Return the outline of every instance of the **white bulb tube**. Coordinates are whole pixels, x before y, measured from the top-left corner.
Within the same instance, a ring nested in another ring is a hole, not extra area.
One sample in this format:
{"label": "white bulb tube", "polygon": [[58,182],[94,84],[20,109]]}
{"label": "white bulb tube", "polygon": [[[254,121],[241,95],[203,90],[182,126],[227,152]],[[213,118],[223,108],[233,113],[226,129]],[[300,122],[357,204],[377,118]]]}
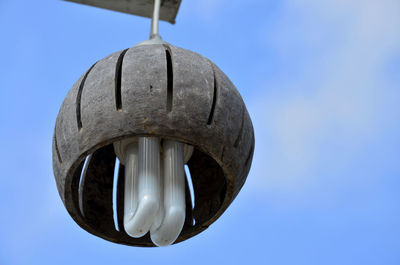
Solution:
{"label": "white bulb tube", "polygon": [[185,184],[184,161],[184,157],[183,144],[179,142],[168,140],[164,140],[163,148],[164,172],[163,185],[164,183],[164,217],[161,224],[158,228],[153,227],[150,233],[153,243],[158,246],[166,246],[172,244],[178,237],[183,227],[185,218]]}
{"label": "white bulb tube", "polygon": [[141,237],[147,233],[152,225],[158,212],[160,203],[160,191],[161,187],[160,180],[160,156],[159,139],[152,137],[139,137],[138,173],[138,199],[137,197],[138,205],[136,211],[130,220],[125,223],[125,231],[131,236],[137,238]]}
{"label": "white bulb tube", "polygon": [[163,162],[164,164],[163,156],[160,156],[160,188],[160,198],[159,209],[156,216],[154,221],[150,229],[150,233],[152,233],[152,231],[155,231],[161,224],[164,218],[164,171]]}
{"label": "white bulb tube", "polygon": [[125,160],[125,176],[124,199],[124,225],[125,229],[129,235],[128,229],[126,229],[136,210],[138,202],[138,192],[137,194],[138,188],[138,144],[139,143],[135,142],[130,144],[126,147]]}

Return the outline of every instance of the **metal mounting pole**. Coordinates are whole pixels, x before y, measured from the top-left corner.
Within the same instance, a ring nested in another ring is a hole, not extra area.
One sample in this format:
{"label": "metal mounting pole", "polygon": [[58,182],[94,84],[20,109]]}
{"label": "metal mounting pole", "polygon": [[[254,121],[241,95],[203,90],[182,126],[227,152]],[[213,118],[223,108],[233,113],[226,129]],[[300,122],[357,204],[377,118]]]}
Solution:
{"label": "metal mounting pole", "polygon": [[159,24],[160,16],[161,4],[161,0],[154,0],[153,5],[153,11],[151,27],[150,35],[150,39],[137,44],[137,46],[155,44],[168,44],[167,42],[163,41],[160,35],[159,34]]}
{"label": "metal mounting pole", "polygon": [[151,28],[150,39],[161,39],[160,35],[159,34],[159,20],[160,10],[161,0],[154,0],[154,6],[152,20]]}

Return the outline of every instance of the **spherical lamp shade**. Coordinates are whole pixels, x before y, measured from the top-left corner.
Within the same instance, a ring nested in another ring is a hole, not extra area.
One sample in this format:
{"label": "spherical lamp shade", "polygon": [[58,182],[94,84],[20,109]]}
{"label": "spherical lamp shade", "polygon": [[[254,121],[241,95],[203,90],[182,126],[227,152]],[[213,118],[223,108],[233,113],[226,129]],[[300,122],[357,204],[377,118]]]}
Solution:
{"label": "spherical lamp shade", "polygon": [[[123,163],[119,164],[118,174],[114,174],[117,160],[114,144],[119,141],[136,137],[157,137],[163,141],[172,139],[193,147],[193,152],[187,164],[190,172],[194,193],[194,209],[192,205],[189,186],[186,180],[186,214],[182,231],[175,242],[183,241],[201,232],[219,218],[236,196],[244,183],[251,165],[255,141],[252,123],[244,103],[238,91],[222,71],[209,60],[198,54],[167,44],[139,45],[113,54],[94,64],[75,84],[69,92],[62,105],[57,118],[53,141],[53,165],[55,178],[60,196],[70,215],[82,228],[95,235],[116,243],[137,246],[154,246],[148,234],[139,238],[130,237],[126,232],[123,225],[124,181],[125,176]],[[116,202],[113,206],[113,191],[116,187]],[[114,188],[114,178],[118,178],[117,185]]]}

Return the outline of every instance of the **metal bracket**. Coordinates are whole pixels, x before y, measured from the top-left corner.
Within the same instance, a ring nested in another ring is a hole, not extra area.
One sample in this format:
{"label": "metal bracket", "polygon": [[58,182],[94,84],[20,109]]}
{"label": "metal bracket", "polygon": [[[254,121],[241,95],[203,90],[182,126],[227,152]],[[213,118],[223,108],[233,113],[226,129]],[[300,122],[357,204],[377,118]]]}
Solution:
{"label": "metal bracket", "polygon": [[[152,18],[154,5],[154,0],[63,0],[102,8],[121,12],[135,15],[145,17]],[[159,19],[165,21],[175,24],[175,20],[182,0],[162,0],[161,2]]]}

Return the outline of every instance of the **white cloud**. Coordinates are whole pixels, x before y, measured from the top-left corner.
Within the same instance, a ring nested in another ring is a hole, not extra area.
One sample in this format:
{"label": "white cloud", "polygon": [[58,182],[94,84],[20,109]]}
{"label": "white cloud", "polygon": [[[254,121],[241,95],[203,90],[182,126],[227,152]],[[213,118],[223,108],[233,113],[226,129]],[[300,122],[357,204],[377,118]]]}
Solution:
{"label": "white cloud", "polygon": [[[394,0],[376,1],[323,1],[311,0],[305,1],[294,0],[287,1],[283,15],[276,20],[276,24],[264,29],[268,45],[274,48],[281,65],[276,79],[268,80],[263,97],[263,102],[256,102],[250,108],[254,120],[257,139],[256,153],[253,169],[252,187],[280,191],[303,190],[317,180],[317,173],[323,158],[338,145],[342,147],[344,153],[342,158],[338,153],[337,162],[349,156],[346,152],[355,152],[372,139],[379,136],[388,100],[393,90],[385,83],[385,64],[394,54],[399,52],[400,38],[400,2]],[[294,66],[292,70],[285,70]]]}

